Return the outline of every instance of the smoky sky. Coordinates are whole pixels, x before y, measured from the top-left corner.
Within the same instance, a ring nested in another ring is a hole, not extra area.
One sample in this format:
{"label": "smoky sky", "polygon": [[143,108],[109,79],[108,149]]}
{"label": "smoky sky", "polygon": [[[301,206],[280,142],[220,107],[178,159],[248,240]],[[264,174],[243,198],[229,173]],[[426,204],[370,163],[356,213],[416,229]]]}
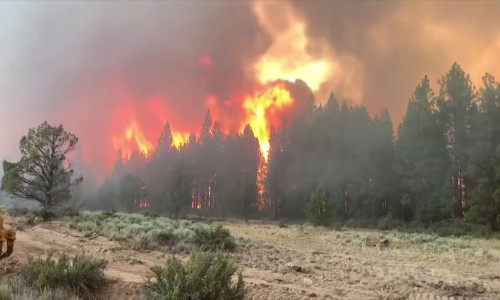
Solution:
{"label": "smoky sky", "polygon": [[[241,116],[238,109],[228,100],[251,89],[257,82],[250,66],[272,45],[272,38],[261,25],[250,1],[76,2],[0,2],[0,159],[16,159],[18,141],[27,130],[46,120],[52,123],[63,123],[67,129],[77,135],[90,163],[104,171],[109,159],[103,152],[113,152],[110,136],[114,117],[125,101],[147,123],[151,107],[146,107],[152,98],[164,103],[167,118],[175,129],[186,131],[198,130],[208,108],[207,95],[214,95],[221,111],[219,116],[228,122]],[[387,106],[394,121],[400,121],[412,92],[422,77],[428,74],[437,90],[437,80],[457,61],[478,86],[485,71],[500,77],[500,3],[492,1],[405,2],[381,1],[278,1],[272,14],[279,20],[280,6],[291,10],[297,19],[305,23],[307,37],[313,41],[306,50],[320,57],[325,51],[317,51],[316,44],[332,52],[331,57],[342,69],[327,80],[315,94],[315,103],[324,103],[331,90],[342,100],[365,104],[373,114]],[[211,65],[201,58],[210,55]]]}

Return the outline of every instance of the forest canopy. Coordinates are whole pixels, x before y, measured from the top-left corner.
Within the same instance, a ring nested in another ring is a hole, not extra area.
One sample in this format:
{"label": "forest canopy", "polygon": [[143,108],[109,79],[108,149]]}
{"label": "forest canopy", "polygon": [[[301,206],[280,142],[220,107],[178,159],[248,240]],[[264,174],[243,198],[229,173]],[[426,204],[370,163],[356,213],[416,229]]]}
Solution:
{"label": "forest canopy", "polygon": [[[282,126],[271,128],[269,157],[265,160],[260,152],[258,141],[249,126],[240,134],[224,134],[208,112],[199,135],[192,134],[188,142],[179,147],[173,146],[170,125],[166,123],[155,151],[147,159],[138,153],[125,162],[119,152],[113,172],[105,181],[93,206],[97,208],[138,209],[145,206],[154,212],[178,214],[193,212],[205,215],[226,216],[292,218],[301,219],[314,212],[310,207],[319,206],[323,217],[338,221],[389,218],[428,224],[446,220],[459,219],[497,228],[500,214],[500,86],[491,75],[485,74],[481,87],[477,91],[468,76],[456,62],[438,81],[439,91],[433,91],[427,75],[419,82],[409,100],[406,113],[396,132],[387,109],[378,114],[372,114],[362,105],[351,105],[339,101],[332,93],[325,105],[312,105],[296,118],[283,121]],[[316,199],[321,190],[321,201]],[[126,187],[125,195],[120,186]]]}

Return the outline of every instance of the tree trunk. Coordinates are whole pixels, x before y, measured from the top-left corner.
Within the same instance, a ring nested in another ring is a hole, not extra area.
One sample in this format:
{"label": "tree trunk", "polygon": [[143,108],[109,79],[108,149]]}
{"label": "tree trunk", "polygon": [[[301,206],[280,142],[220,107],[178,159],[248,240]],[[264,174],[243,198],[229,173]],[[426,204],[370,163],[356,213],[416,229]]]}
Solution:
{"label": "tree trunk", "polygon": [[492,214],[489,219],[490,226],[493,231],[496,231],[498,228],[497,214]]}

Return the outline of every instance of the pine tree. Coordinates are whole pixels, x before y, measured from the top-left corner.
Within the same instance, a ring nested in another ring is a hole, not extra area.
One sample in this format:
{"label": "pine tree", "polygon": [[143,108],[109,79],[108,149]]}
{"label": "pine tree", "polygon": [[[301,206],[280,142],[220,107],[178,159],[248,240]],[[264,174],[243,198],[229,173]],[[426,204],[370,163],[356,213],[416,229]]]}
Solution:
{"label": "pine tree", "polygon": [[175,164],[171,172],[167,186],[168,186],[168,193],[169,205],[172,211],[175,218],[178,218],[182,209],[190,206],[192,189],[192,176],[190,171],[183,159],[179,159]]}
{"label": "pine tree", "polygon": [[455,217],[461,218],[467,205],[468,191],[471,177],[468,171],[470,155],[470,152],[474,144],[474,140],[471,133],[474,125],[473,121],[478,111],[477,106],[474,88],[469,76],[460,67],[457,63],[454,63],[449,72],[444,75],[439,82],[440,86],[440,94],[437,102],[443,121],[446,126],[445,134],[448,139],[448,146],[452,164],[452,178],[450,179],[453,183],[454,189],[453,204],[453,212]]}
{"label": "pine tree", "polygon": [[[396,167],[401,178],[401,186],[403,190],[404,198],[409,200],[409,208],[413,214],[417,212],[417,207],[436,206],[430,202],[436,199],[430,196],[442,186],[449,163],[446,148],[446,139],[444,133],[445,128],[440,121],[436,107],[436,101],[427,76],[425,76],[417,87],[409,101],[406,114],[398,128],[398,138],[396,144]],[[424,208],[418,211],[428,211]]]}
{"label": "pine tree", "polygon": [[483,77],[484,87],[480,88],[481,107],[480,129],[475,132],[476,143],[471,160],[473,165],[472,169],[476,184],[472,194],[471,208],[466,217],[467,220],[478,223],[486,223],[490,225],[492,229],[497,229],[499,221],[500,211],[500,86],[491,75],[487,74]]}
{"label": "pine tree", "polygon": [[332,216],[332,206],[330,201],[325,191],[320,189],[315,192],[311,195],[311,199],[309,203],[306,208],[306,215],[311,222],[315,225],[322,226],[326,226],[329,224],[329,220]]}

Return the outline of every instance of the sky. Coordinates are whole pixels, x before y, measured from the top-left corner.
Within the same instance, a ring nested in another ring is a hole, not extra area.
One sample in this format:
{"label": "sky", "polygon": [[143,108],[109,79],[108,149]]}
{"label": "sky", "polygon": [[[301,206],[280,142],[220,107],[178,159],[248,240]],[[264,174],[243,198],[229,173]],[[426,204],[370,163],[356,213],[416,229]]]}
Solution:
{"label": "sky", "polygon": [[317,104],[326,102],[328,94],[333,91],[339,100],[364,105],[374,114],[388,107],[395,124],[401,120],[412,92],[423,76],[428,74],[437,94],[437,82],[456,60],[471,77],[477,87],[481,86],[481,77],[487,72],[500,78],[500,1],[289,1],[124,1],[85,1],[0,2],[0,142],[0,159],[14,160],[19,157],[18,144],[22,134],[46,120],[52,124],[62,124],[81,139],[77,155],[100,173],[110,169],[113,158],[131,123],[135,122],[148,140],[154,143],[165,121],[169,121],[174,131],[185,133],[198,130],[208,108],[228,131],[240,131],[240,120],[245,118],[241,105],[246,96],[268,82],[279,79],[294,81],[300,78],[311,90]]}

